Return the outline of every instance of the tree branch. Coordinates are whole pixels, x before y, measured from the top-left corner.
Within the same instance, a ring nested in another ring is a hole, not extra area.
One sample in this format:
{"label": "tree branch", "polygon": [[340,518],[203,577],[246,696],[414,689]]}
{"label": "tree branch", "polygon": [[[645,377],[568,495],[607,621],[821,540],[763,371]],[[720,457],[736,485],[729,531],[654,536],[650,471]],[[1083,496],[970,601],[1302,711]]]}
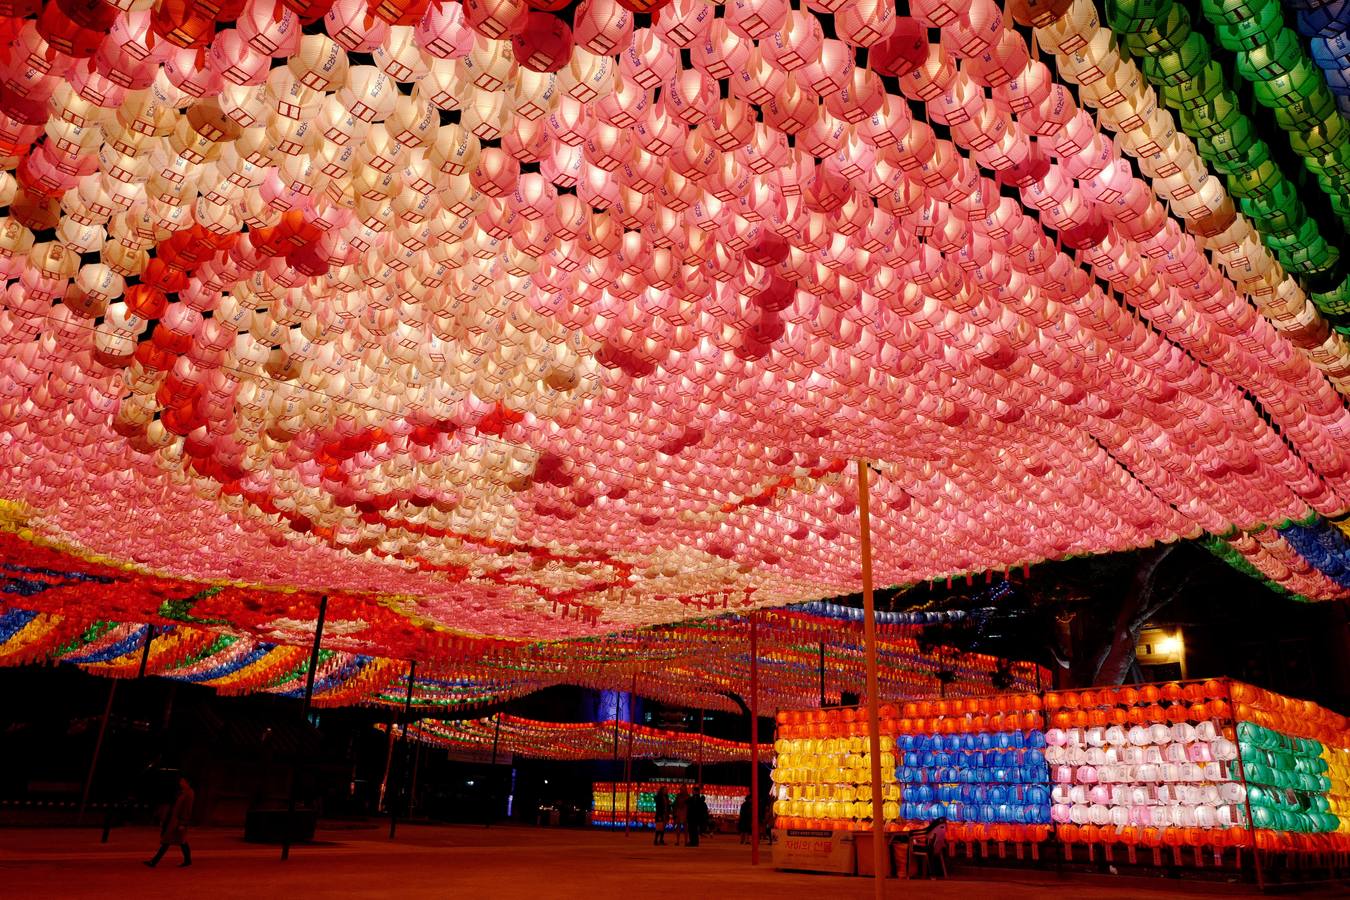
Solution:
{"label": "tree branch", "polygon": [[1118,611],[1110,639],[1097,657],[1091,676],[1091,684],[1121,684],[1128,671],[1129,664],[1134,661],[1139,631],[1145,621],[1174,598],[1180,591],[1180,587],[1159,604],[1154,605],[1149,603],[1155,591],[1161,565],[1175,549],[1175,545],[1158,545],[1142,554],[1127,594]]}

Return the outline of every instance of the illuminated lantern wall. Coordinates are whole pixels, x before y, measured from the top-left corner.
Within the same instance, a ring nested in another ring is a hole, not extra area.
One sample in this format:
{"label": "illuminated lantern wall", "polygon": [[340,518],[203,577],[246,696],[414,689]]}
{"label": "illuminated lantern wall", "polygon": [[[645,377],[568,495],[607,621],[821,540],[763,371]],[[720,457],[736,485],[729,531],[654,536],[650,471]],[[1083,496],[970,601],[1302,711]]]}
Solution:
{"label": "illuminated lantern wall", "polygon": [[[1228,848],[1289,852],[1350,850],[1350,729],[1345,718],[1309,702],[1290,699],[1239,682],[1211,681],[914,703],[882,708],[882,740],[896,757],[895,788],[899,794],[898,817],[887,813],[887,829],[947,818],[949,838],[958,845],[989,841],[1038,843],[1053,835],[1066,845],[1126,846],[1133,860],[1135,848],[1207,848],[1217,854]],[[824,736],[832,732],[863,733],[856,710],[780,713],[774,786],[779,823],[788,827],[862,829],[870,827],[869,805],[846,804],[850,792],[870,798],[870,789],[847,752],[866,738]]]}
{"label": "illuminated lantern wall", "polygon": [[[600,827],[624,827],[625,819],[630,814],[629,797],[631,792],[631,816],[628,820],[629,827],[654,828],[656,791],[663,790],[675,797],[682,786],[692,792],[694,782],[667,782],[595,782],[593,788],[593,806],[588,818],[592,825]],[[717,818],[731,818],[737,816],[748,789],[742,786],[714,785],[702,785],[702,792],[709,809],[710,816]]]}

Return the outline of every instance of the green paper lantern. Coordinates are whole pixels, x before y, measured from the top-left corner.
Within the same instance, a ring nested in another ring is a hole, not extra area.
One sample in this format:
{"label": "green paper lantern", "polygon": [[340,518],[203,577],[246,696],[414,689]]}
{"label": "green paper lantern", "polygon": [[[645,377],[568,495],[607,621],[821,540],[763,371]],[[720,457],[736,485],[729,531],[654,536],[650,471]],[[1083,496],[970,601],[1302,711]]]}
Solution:
{"label": "green paper lantern", "polygon": [[1308,132],[1314,130],[1329,117],[1337,114],[1334,98],[1328,91],[1323,90],[1284,106],[1275,108],[1274,115],[1281,129],[1291,133]]}
{"label": "green paper lantern", "polygon": [[1236,52],[1237,67],[1240,74],[1252,82],[1268,81],[1291,72],[1302,61],[1307,59],[1298,43],[1297,35],[1293,31],[1282,27],[1273,40],[1250,50]]}
{"label": "green paper lantern", "polygon": [[1253,805],[1252,812],[1252,817],[1257,828],[1269,829],[1278,827],[1278,814],[1273,810],[1264,806],[1257,806]]}
{"label": "green paper lantern", "polygon": [[1242,201],[1244,210],[1249,206],[1264,218],[1276,212],[1291,213],[1301,206],[1298,200],[1294,187],[1286,178],[1277,183],[1267,195]]}
{"label": "green paper lantern", "polygon": [[1208,137],[1200,137],[1197,142],[1198,151],[1207,159],[1241,163],[1253,149],[1257,143],[1264,143],[1256,139],[1250,120],[1245,117],[1228,129]]}
{"label": "green paper lantern", "polygon": [[1244,115],[1238,105],[1236,96],[1226,90],[1207,105],[1181,110],[1179,116],[1182,128],[1188,135],[1208,136],[1233,127]]}
{"label": "green paper lantern", "polygon": [[1235,24],[1261,14],[1266,7],[1279,5],[1278,0],[1203,0],[1202,7],[1206,18],[1217,25],[1222,23]]}
{"label": "green paper lantern", "polygon": [[1272,160],[1267,159],[1262,162],[1231,175],[1228,180],[1229,193],[1237,198],[1254,198],[1266,197],[1275,191],[1277,185],[1285,180],[1283,174]]}
{"label": "green paper lantern", "polygon": [[[1316,222],[1311,219],[1305,219],[1293,234],[1286,238],[1271,241],[1270,246],[1274,249],[1283,249],[1292,250],[1306,245],[1312,241],[1318,239],[1318,230]],[[1285,754],[1280,755],[1285,758],[1277,760],[1275,764],[1293,769],[1293,760]]]}
{"label": "green paper lantern", "polygon": [[1142,69],[1146,77],[1153,82],[1169,85],[1177,85],[1197,78],[1211,60],[1209,46],[1199,34],[1191,33],[1177,49],[1144,59]]}
{"label": "green paper lantern", "polygon": [[1340,251],[1319,235],[1305,245],[1292,250],[1290,254],[1290,268],[1302,274],[1310,274],[1324,271],[1333,267],[1340,257]]}
{"label": "green paper lantern", "polygon": [[1131,54],[1139,58],[1177,50],[1193,32],[1189,15],[1181,4],[1175,4],[1157,18],[1136,22],[1136,28],[1118,31],[1121,42]]}
{"label": "green paper lantern", "polygon": [[1204,105],[1214,98],[1227,91],[1221,66],[1217,61],[1210,60],[1193,78],[1174,85],[1159,85],[1161,97],[1164,103],[1173,109],[1179,109]]}
{"label": "green paper lantern", "polygon": [[1335,151],[1339,147],[1350,147],[1345,141],[1350,135],[1350,122],[1338,114],[1333,114],[1311,128],[1301,130],[1290,135],[1291,148],[1299,155],[1305,157],[1317,157],[1323,154]]}
{"label": "green paper lantern", "polygon": [[1310,60],[1305,58],[1299,60],[1288,73],[1265,80],[1257,80],[1252,82],[1253,94],[1259,103],[1265,106],[1273,108],[1295,101],[1286,98],[1310,96],[1323,83],[1320,75]]}
{"label": "green paper lantern", "polygon": [[1124,26],[1132,22],[1150,22],[1168,15],[1175,5],[1174,0],[1108,0],[1106,7],[1106,18],[1116,32],[1132,30]]}
{"label": "green paper lantern", "polygon": [[1215,25],[1216,38],[1221,46],[1233,52],[1256,50],[1274,41],[1284,27],[1283,16],[1279,3],[1268,3],[1254,16],[1235,23],[1226,22]]}

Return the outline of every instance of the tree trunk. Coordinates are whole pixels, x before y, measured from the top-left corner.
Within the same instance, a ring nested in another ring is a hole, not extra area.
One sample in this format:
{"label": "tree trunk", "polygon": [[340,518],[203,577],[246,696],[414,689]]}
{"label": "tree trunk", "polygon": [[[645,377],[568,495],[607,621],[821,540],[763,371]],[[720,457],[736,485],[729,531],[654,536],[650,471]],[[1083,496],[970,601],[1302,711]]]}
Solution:
{"label": "tree trunk", "polygon": [[1174,592],[1160,602],[1155,602],[1157,573],[1160,566],[1174,549],[1176,545],[1159,545],[1141,554],[1128,591],[1117,614],[1110,641],[1095,661],[1089,682],[1096,686],[1122,685],[1136,659],[1136,650],[1139,634],[1144,624],[1174,597]]}

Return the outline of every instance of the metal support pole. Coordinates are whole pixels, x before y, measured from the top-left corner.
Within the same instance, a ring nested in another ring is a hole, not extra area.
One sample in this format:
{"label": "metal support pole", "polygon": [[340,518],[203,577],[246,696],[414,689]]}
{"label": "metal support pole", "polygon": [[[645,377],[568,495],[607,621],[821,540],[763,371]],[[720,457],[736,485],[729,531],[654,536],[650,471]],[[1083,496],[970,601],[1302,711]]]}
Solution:
{"label": "metal support pole", "polygon": [[633,818],[634,796],[636,789],[635,781],[633,777],[634,711],[634,701],[636,685],[636,678],[635,674],[632,678],[629,696],[629,712],[627,752],[625,771],[625,780],[629,787],[627,794],[624,834],[628,835]]}
{"label": "metal support pole", "polygon": [[388,793],[394,748],[397,730],[397,713],[391,713],[388,729],[386,764],[379,792],[377,811],[383,811],[387,808],[388,798]]}
{"label": "metal support pole", "polygon": [[[400,742],[404,771],[406,772],[409,766],[407,744],[411,713],[411,709],[416,677],[416,660],[410,662],[408,676],[408,689],[406,694]],[[389,802],[390,816],[390,824],[389,839],[394,839],[396,832],[398,813],[398,805],[400,798],[396,793]]]}
{"label": "metal support pole", "polygon": [[102,714],[91,761],[83,789],[76,823],[82,824],[89,799],[109,720],[114,701],[118,679],[114,678],[109,680],[110,685],[105,708]]}
{"label": "metal support pole", "polygon": [[749,641],[750,647],[750,696],[749,700],[751,773],[750,796],[752,821],[751,840],[751,863],[757,866],[759,861],[760,809],[759,791],[758,688],[758,666],[757,617],[752,613],[750,617]]}
{"label": "metal support pole", "polygon": [[857,465],[858,499],[862,580],[863,584],[866,686],[867,694],[867,715],[871,777],[873,863],[874,873],[874,895],[877,900],[883,900],[886,850],[879,721],[879,682],[877,670],[876,624],[873,592],[868,474],[868,462],[859,458]]}
{"label": "metal support pole", "polygon": [[614,726],[613,759],[611,770],[612,779],[611,800],[611,827],[616,826],[617,811],[618,757],[619,735],[619,712],[618,695],[616,691],[614,706]]}
{"label": "metal support pole", "polygon": [[[326,616],[328,598],[325,593],[320,599],[314,639],[306,680],[302,710],[302,722],[307,724],[311,708],[314,683],[320,654],[323,632]],[[297,767],[293,762],[291,770],[291,780],[281,855],[283,861],[288,861],[292,836],[294,829],[294,819],[296,800]]]}
{"label": "metal support pole", "polygon": [[155,628],[153,624],[147,624],[147,629],[137,676],[138,680],[145,677],[151,645],[155,632]]}
{"label": "metal support pole", "polygon": [[699,709],[699,735],[698,746],[697,775],[696,782],[701,784],[703,780],[704,746],[704,736],[705,712],[703,708]]}
{"label": "metal support pole", "polygon": [[490,827],[495,816],[495,805],[496,799],[495,792],[498,779],[496,769],[501,728],[501,714],[499,710],[494,716],[495,723],[491,764],[490,783],[493,792],[490,798],[490,806],[485,827]]}

